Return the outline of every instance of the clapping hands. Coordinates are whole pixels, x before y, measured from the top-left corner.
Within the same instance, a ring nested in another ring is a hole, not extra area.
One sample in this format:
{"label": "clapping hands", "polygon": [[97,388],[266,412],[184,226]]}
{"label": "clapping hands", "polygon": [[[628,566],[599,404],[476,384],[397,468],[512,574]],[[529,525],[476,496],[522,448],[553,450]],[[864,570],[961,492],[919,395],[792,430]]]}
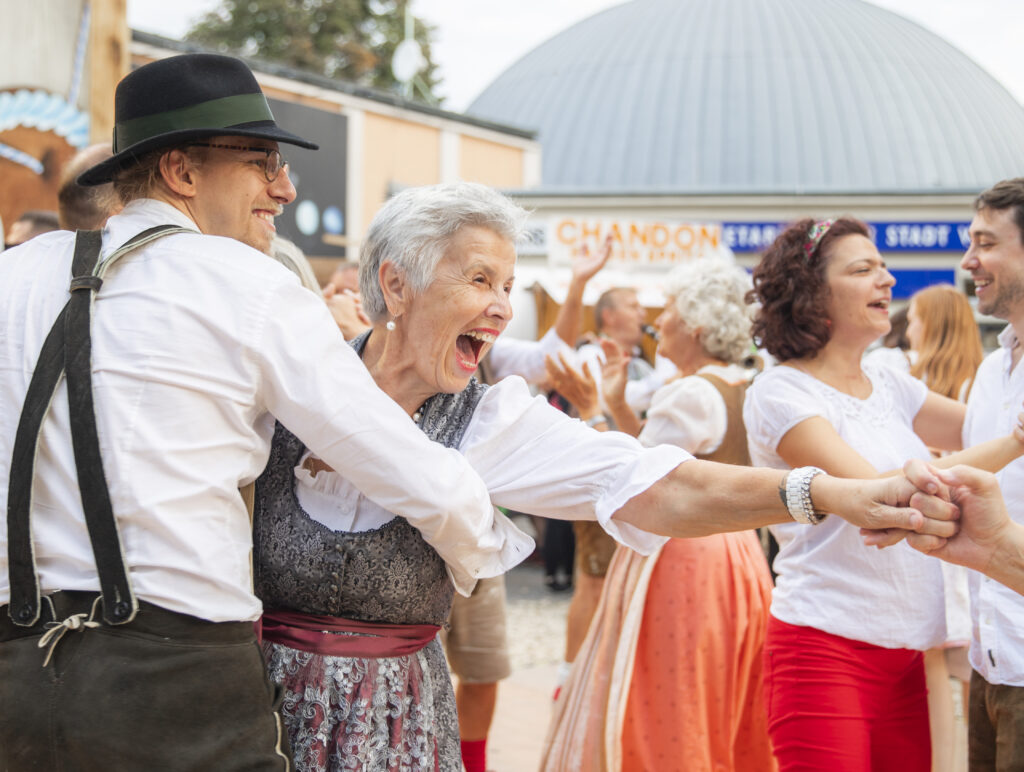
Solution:
{"label": "clapping hands", "polygon": [[350,340],[360,334],[371,326],[371,322],[362,309],[360,294],[347,289],[339,290],[332,284],[328,283],[323,290],[323,296],[329,310],[345,339]]}

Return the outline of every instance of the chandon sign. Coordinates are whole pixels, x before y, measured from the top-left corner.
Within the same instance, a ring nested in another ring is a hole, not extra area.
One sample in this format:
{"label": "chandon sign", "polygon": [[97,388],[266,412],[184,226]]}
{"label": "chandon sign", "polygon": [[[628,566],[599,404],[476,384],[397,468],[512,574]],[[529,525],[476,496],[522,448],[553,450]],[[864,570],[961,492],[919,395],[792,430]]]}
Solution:
{"label": "chandon sign", "polygon": [[568,264],[573,251],[585,244],[593,249],[608,237],[612,238],[612,262],[634,266],[668,266],[694,258],[721,254],[722,226],[716,223],[702,223],[583,217],[552,218],[546,240],[550,264]]}

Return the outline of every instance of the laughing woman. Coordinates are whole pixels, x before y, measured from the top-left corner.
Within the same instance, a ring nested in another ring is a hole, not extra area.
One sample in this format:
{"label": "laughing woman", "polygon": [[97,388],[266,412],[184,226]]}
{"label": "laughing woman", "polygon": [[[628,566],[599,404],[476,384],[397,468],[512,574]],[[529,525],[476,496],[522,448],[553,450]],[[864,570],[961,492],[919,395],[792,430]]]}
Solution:
{"label": "laughing woman", "polygon": [[[785,474],[772,470],[742,470],[694,459],[681,449],[663,446],[646,450],[631,436],[600,434],[531,396],[522,380],[513,376],[488,389],[472,378],[479,362],[509,322],[516,240],[522,233],[526,213],[500,194],[480,185],[460,183],[404,191],[387,202],[371,224],[360,259],[360,290],[373,328],[351,342],[375,380],[429,437],[464,454],[488,485],[494,504],[550,517],[595,520],[620,541],[646,554],[664,541],[649,532],[681,537],[744,529],[801,516],[813,503],[866,526],[910,525],[949,535],[950,523],[922,521],[921,514],[894,506],[906,503],[912,490],[904,480],[861,482],[822,477],[793,495],[788,514],[776,491]],[[284,687],[283,713],[299,771],[460,769],[459,738],[453,691],[436,631],[446,618],[455,590],[468,595],[476,579],[500,574],[526,557],[533,544],[498,513],[478,526],[475,540],[455,541],[443,519],[421,530],[366,498],[305,448],[301,440],[278,426],[267,470],[257,484],[254,536],[256,589],[264,603],[264,648],[271,677]],[[385,455],[360,461],[383,467],[391,462]]]}
{"label": "laughing woman", "polygon": [[[942,569],[902,543],[881,551],[865,548],[858,530],[833,517],[812,529],[771,528],[781,547],[774,565],[777,576],[765,648],[770,734],[781,769],[888,770],[927,772],[930,768],[929,726],[922,652],[945,641],[945,616]],[[744,413],[752,464],[782,469],[812,464],[835,476],[868,477],[900,467],[911,458],[930,459],[929,447],[959,450],[965,405],[930,391],[910,374],[861,363],[867,345],[890,330],[888,311],[894,282],[864,223],[844,217],[835,220],[797,222],[780,235],[753,272],[754,298],[762,304],[754,323],[754,336],[782,363],[759,376],[748,391]],[[944,467],[960,461],[995,471],[1024,452],[1020,439],[1009,435],[934,462]]]}

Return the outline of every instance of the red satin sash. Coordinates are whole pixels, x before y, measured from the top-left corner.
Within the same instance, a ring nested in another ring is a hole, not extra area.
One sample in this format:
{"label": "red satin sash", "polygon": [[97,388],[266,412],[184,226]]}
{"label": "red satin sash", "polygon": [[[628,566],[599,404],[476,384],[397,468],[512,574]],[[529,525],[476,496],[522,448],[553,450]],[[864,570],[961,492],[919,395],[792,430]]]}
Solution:
{"label": "red satin sash", "polygon": [[312,615],[282,610],[264,611],[261,621],[263,639],[307,652],[331,656],[374,658],[396,657],[414,653],[425,647],[437,635],[440,626],[424,624],[414,625],[372,623],[336,617]]}

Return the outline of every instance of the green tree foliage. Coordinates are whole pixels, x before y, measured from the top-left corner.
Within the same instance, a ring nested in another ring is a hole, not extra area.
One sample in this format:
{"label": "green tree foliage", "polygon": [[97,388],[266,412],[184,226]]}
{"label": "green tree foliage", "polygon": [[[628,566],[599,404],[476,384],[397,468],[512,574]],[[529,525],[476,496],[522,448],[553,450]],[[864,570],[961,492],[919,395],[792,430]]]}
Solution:
{"label": "green tree foliage", "polygon": [[[187,35],[186,39],[216,51],[277,62],[308,71],[390,91],[401,90],[391,70],[391,61],[395,48],[405,38],[405,9],[410,0],[222,0],[220,7],[200,19]],[[417,77],[417,85],[430,101],[437,101],[432,92],[439,83],[431,57],[430,44],[435,28],[414,18],[414,36],[421,47],[426,64]]]}

